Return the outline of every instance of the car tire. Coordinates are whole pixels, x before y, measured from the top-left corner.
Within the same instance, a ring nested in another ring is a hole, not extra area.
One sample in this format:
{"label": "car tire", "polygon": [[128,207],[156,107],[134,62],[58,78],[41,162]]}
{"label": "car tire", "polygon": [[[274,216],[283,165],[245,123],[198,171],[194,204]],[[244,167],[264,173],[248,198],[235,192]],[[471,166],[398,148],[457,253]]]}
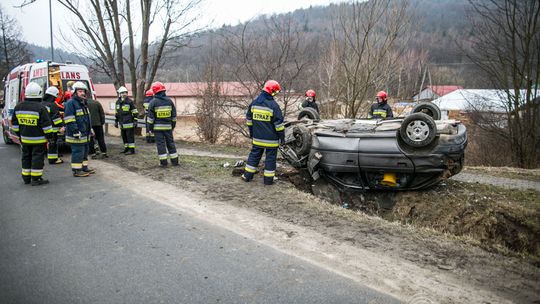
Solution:
{"label": "car tire", "polygon": [[312,141],[312,137],[309,129],[304,126],[300,125],[294,125],[293,128],[293,136],[295,137],[295,141],[290,144],[290,145],[297,155],[299,157],[309,154],[311,147]]}
{"label": "car tire", "polygon": [[2,126],[3,139],[5,144],[14,144],[14,142],[8,137],[6,133],[5,128],[6,127]]}
{"label": "car tire", "polygon": [[317,121],[320,120],[320,116],[318,112],[314,109],[310,107],[305,107],[307,108],[302,109],[298,116],[298,120],[301,120],[305,118]]}
{"label": "car tire", "polygon": [[428,115],[435,120],[440,120],[441,118],[441,113],[440,108],[436,105],[430,102],[422,102],[413,107],[411,113],[423,113]]}
{"label": "car tire", "polygon": [[437,133],[436,124],[432,117],[426,114],[422,113],[415,113],[408,116],[404,119],[402,123],[399,131],[399,135],[402,141],[408,146],[412,148],[420,148],[425,147],[429,145],[435,140]]}

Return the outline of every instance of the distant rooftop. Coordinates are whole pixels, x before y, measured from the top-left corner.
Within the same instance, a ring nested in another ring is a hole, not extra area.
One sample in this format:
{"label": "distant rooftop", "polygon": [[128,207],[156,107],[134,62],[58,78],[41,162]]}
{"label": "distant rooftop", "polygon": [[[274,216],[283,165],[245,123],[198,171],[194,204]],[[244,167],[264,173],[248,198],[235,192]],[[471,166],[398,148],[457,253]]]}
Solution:
{"label": "distant rooftop", "polygon": [[448,85],[431,85],[433,86],[429,86],[425,87],[428,88],[432,90],[433,92],[439,96],[443,96],[452,92],[456,90],[463,89],[463,87],[462,86]]}
{"label": "distant rooftop", "polygon": [[[166,95],[173,97],[191,97],[200,96],[207,86],[207,82],[186,82],[182,83],[178,82],[176,83],[164,83],[167,90]],[[238,97],[249,96],[250,91],[239,82],[221,82],[220,85],[221,96]],[[111,82],[106,84],[94,84],[95,91],[98,98],[103,97],[117,97],[118,95],[114,86]],[[131,84],[127,83],[126,87],[128,90],[128,95],[131,96]]]}

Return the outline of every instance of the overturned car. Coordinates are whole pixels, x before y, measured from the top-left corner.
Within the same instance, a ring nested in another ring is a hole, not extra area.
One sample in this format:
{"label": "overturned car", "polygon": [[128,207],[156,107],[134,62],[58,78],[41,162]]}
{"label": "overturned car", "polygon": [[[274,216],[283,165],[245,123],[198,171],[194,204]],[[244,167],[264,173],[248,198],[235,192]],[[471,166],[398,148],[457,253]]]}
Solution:
{"label": "overturned car", "polygon": [[338,187],[345,190],[413,190],[426,188],[460,172],[464,162],[464,151],[467,145],[466,127],[457,120],[440,120],[440,111],[437,106],[430,103],[422,103],[413,108],[412,114],[402,118],[382,119],[354,119],[320,120],[317,113],[308,108],[299,113],[299,121],[287,122],[285,132],[285,141],[280,147],[281,154],[295,168],[307,168],[313,179],[325,178]]}

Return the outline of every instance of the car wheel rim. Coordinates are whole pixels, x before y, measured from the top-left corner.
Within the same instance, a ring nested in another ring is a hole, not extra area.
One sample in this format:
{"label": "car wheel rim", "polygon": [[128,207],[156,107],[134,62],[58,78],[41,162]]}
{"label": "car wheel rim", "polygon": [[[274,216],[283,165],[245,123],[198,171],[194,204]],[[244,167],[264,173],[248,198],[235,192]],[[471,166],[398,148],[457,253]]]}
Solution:
{"label": "car wheel rim", "polygon": [[419,142],[423,141],[429,137],[430,130],[428,125],[425,122],[418,120],[410,122],[406,128],[406,132],[409,139],[415,142]]}

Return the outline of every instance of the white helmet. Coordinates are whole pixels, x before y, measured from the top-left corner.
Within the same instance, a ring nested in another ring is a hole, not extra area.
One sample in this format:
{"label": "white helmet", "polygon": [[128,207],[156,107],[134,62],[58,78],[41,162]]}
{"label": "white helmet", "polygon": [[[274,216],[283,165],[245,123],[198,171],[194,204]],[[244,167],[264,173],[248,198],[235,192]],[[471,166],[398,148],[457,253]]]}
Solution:
{"label": "white helmet", "polygon": [[25,97],[29,99],[41,99],[42,97],[42,87],[38,84],[34,82],[31,82],[26,86],[25,91]]}
{"label": "white helmet", "polygon": [[51,86],[46,90],[45,94],[51,95],[55,97],[58,97],[59,93],[58,87],[57,89],[55,86]]}
{"label": "white helmet", "polygon": [[120,95],[122,93],[127,93],[128,91],[126,87],[122,86],[120,87],[119,87],[117,91]]}
{"label": "white helmet", "polygon": [[72,87],[74,91],[76,91],[80,89],[87,91],[88,91],[88,89],[86,85],[82,82],[78,81],[79,82],[75,82]]}

